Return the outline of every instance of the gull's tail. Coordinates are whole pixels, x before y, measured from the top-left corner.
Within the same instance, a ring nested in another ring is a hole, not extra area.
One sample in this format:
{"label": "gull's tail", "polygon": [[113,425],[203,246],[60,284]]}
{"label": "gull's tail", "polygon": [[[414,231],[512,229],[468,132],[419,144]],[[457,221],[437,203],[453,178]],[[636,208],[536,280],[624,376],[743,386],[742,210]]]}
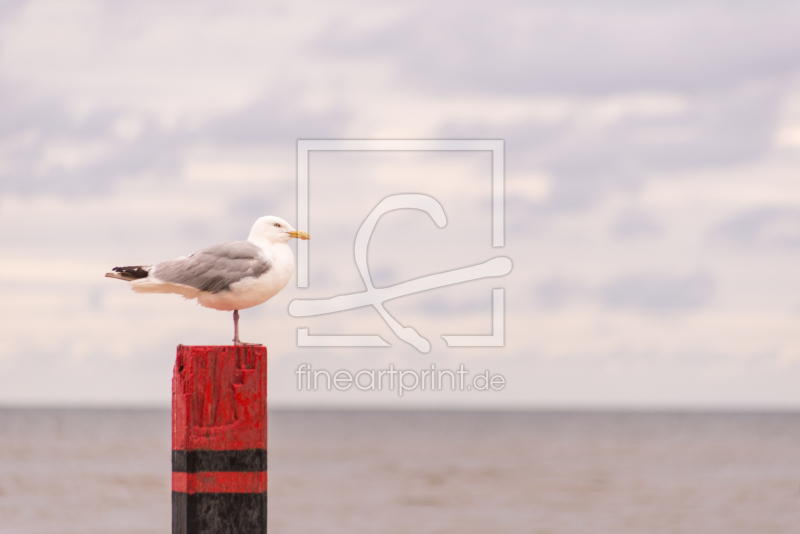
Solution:
{"label": "gull's tail", "polygon": [[114,278],[126,281],[131,281],[148,277],[151,266],[126,266],[122,267],[114,267],[111,272],[105,274],[106,277]]}

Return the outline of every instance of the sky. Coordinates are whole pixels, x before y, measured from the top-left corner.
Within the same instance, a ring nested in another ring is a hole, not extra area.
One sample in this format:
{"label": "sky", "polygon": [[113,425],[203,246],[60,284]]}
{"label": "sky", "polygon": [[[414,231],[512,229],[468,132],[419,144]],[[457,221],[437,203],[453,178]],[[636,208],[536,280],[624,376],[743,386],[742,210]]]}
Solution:
{"label": "sky", "polygon": [[[297,141],[303,139],[496,139],[505,143],[505,247],[491,245],[491,154],[487,152],[312,152],[309,161],[310,285],[299,289],[295,280],[269,303],[242,312],[241,339],[268,345],[271,407],[797,409],[800,399],[800,132],[800,5],[796,2],[475,2],[197,2],[25,1],[3,2],[0,17],[0,405],[168,406],[176,345],[228,344],[232,336],[231,314],[205,309],[174,295],[139,295],[103,274],[116,265],[153,264],[223,241],[245,239],[255,219],[270,214],[297,221]],[[369,265],[376,287],[507,256],[514,264],[509,275],[397,298],[385,307],[403,325],[415,327],[433,346],[425,355],[397,338],[371,307],[306,319],[289,315],[289,303],[297,299],[324,298],[365,289],[352,256],[356,230],[382,198],[399,193],[423,193],[441,202],[449,222],[440,229],[424,213],[405,210],[384,215],[370,240]],[[295,371],[302,362],[323,370],[459,368],[504,376],[503,391],[470,392],[298,391]],[[491,333],[493,288],[505,289],[505,345],[487,348],[448,348],[441,335]],[[392,346],[385,348],[298,348],[297,329],[328,335],[378,334]]]}

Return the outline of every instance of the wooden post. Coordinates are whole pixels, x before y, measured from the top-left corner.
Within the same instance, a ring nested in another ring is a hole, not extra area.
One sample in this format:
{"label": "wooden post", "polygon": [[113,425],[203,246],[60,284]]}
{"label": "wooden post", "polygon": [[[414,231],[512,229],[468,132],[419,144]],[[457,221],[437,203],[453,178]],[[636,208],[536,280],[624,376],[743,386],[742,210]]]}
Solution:
{"label": "wooden post", "polygon": [[266,534],[267,504],[267,350],[263,345],[233,346],[179,346],[174,370],[172,396],[172,480],[173,534]]}

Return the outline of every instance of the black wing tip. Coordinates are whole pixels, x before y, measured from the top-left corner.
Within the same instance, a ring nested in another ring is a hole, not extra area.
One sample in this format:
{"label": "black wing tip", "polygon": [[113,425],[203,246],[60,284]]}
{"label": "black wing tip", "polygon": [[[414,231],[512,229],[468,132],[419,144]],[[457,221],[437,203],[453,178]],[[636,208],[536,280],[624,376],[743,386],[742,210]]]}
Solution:
{"label": "black wing tip", "polygon": [[121,267],[114,267],[111,273],[107,273],[106,276],[130,281],[145,278],[149,275],[149,266],[123,266]]}

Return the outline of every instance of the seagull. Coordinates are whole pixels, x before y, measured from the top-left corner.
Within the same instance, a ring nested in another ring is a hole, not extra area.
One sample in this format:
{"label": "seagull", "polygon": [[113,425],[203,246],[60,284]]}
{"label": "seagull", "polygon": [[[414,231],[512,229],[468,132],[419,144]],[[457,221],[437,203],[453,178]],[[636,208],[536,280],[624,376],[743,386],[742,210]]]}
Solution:
{"label": "seagull", "polygon": [[199,250],[188,256],[149,265],[115,267],[105,276],[130,282],[133,291],[143,293],[176,293],[188,299],[196,299],[199,304],[205,307],[225,311],[233,311],[234,331],[233,345],[249,345],[240,341],[238,329],[239,310],[262,304],[274,296],[286,286],[294,271],[294,258],[288,243],[291,238],[310,239],[308,232],[294,230],[291,225],[279,217],[265,216],[255,222],[246,241],[235,241],[215,245]]}

